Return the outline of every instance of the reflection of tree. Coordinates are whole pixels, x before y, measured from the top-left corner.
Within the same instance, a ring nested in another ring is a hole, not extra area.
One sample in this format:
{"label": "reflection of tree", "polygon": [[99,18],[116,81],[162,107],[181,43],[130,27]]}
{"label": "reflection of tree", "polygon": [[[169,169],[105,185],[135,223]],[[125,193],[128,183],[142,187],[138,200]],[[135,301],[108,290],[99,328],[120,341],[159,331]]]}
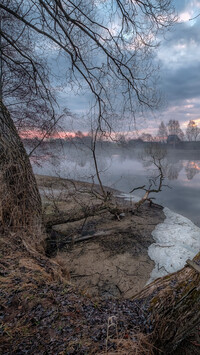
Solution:
{"label": "reflection of tree", "polygon": [[138,210],[141,205],[147,201],[149,201],[151,206],[152,202],[153,201],[151,200],[156,198],[152,197],[149,196],[153,193],[158,193],[162,191],[162,187],[167,185],[163,185],[164,180],[165,178],[163,168],[163,163],[165,159],[166,153],[166,149],[158,145],[154,145],[152,144],[147,147],[146,148],[143,153],[143,157],[141,154],[141,158],[145,167],[152,166],[157,170],[153,173],[155,173],[153,177],[149,178],[149,183],[147,188],[146,185],[140,186],[132,189],[130,192],[131,193],[137,190],[141,190],[145,191],[145,193],[143,197],[135,204],[135,208]]}
{"label": "reflection of tree", "polygon": [[78,164],[80,167],[84,167],[86,164],[87,160],[86,155],[82,155],[84,156],[81,156],[79,162],[78,160]]}
{"label": "reflection of tree", "polygon": [[[179,160],[177,156],[165,155],[162,160],[162,166],[163,168],[164,176],[170,180],[174,180],[178,179],[179,174],[184,167],[185,169],[186,175],[188,180],[192,180],[196,174],[200,172],[200,162],[198,159],[197,161],[187,160],[188,161]],[[142,154],[144,155],[139,157],[142,161],[143,166],[146,168],[151,168],[152,164],[152,161],[147,153],[146,155]],[[155,148],[157,152],[157,154],[161,154],[162,150],[159,150],[159,148],[155,146]]]}
{"label": "reflection of tree", "polygon": [[165,171],[165,176],[170,180],[174,180],[178,179],[179,174],[183,167],[183,166],[182,162],[174,163],[167,161],[166,163],[164,173]]}
{"label": "reflection of tree", "polygon": [[198,162],[188,161],[188,162],[185,168],[187,178],[189,179],[187,180],[192,180],[194,176],[198,173],[199,173],[200,169],[200,162]]}
{"label": "reflection of tree", "polygon": [[154,161],[159,162],[160,165],[162,161],[162,170],[165,165],[166,155],[167,153],[165,147],[164,147],[160,145],[150,144],[152,145],[149,145],[139,154],[138,155],[139,160],[141,161],[144,168],[148,168],[149,172],[151,169],[153,174],[154,173],[155,165],[157,168],[157,166]]}
{"label": "reflection of tree", "polygon": [[156,145],[151,147],[153,147],[153,153],[151,148],[149,153],[146,149],[139,157],[141,159],[142,163],[145,168],[150,168],[153,166],[152,157],[152,153],[156,158],[157,159],[161,159],[162,161],[162,167],[165,178],[166,177],[170,180],[174,180],[178,179],[178,176],[183,167],[183,166],[182,162],[176,160],[174,161],[171,160],[170,157],[167,157],[167,153],[164,147],[162,146]]}
{"label": "reflection of tree", "polygon": [[[155,146],[154,149],[154,155],[156,152],[156,158],[162,158],[162,166],[164,174],[164,176],[168,178],[170,180],[174,180],[178,179],[178,176],[183,167],[183,165],[181,161],[176,161],[178,160],[173,161],[169,158],[171,157],[167,157],[166,152],[163,147],[159,146]],[[152,166],[152,162],[151,155],[146,153],[145,154],[143,153],[144,154],[140,156],[140,158],[142,161],[142,163],[145,168],[149,168]]]}

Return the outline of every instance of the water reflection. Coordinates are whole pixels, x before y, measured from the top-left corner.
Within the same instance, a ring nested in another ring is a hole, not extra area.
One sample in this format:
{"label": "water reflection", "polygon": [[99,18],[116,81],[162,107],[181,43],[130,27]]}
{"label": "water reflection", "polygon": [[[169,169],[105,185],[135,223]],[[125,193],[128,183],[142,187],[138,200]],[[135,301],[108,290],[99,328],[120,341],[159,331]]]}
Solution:
{"label": "water reflection", "polygon": [[[176,151],[171,150],[166,152],[162,160],[165,178],[165,184],[170,186],[171,189],[163,187],[162,192],[156,195],[156,202],[168,207],[178,213],[182,214],[191,219],[200,226],[199,216],[200,212],[200,173],[200,152]],[[117,189],[127,193],[135,187],[148,184],[149,178],[156,175],[158,171],[150,158],[144,151],[133,149],[127,149],[111,145],[98,147],[97,154],[98,165],[103,184]],[[46,156],[47,161],[44,161],[44,153],[41,152],[43,159],[42,167],[33,163],[34,171],[41,174],[53,175],[80,180],[97,182],[95,175],[95,168],[90,149],[82,146],[78,147],[65,145],[60,151],[55,145],[53,148],[52,160],[50,155]]]}
{"label": "water reflection", "polygon": [[200,171],[200,161],[180,161],[174,162],[176,161],[171,162],[170,159],[167,159],[167,167],[165,171],[165,173],[166,177],[170,180],[174,180],[178,179],[179,175],[180,172],[184,169],[188,180],[192,180],[196,174],[198,174]]}
{"label": "water reflection", "polygon": [[200,162],[188,161],[186,164],[185,169],[187,178],[189,179],[187,180],[192,180],[194,176],[200,172]]}
{"label": "water reflection", "polygon": [[177,157],[176,155],[172,155],[171,152],[166,152],[168,150],[157,147],[152,150],[151,149],[145,150],[141,153],[138,154],[138,159],[141,160],[144,168],[149,168],[157,162],[159,161],[165,176],[169,180],[177,180],[179,177],[179,175],[182,171],[184,169],[188,180],[192,180],[196,174],[200,173],[200,160],[183,160],[184,157]]}

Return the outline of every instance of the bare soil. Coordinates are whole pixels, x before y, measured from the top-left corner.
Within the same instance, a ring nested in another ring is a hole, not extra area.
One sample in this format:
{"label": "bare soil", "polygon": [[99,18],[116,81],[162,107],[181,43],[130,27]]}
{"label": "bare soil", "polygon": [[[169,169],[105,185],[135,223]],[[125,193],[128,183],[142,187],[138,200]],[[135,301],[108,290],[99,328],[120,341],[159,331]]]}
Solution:
{"label": "bare soil", "polygon": [[[69,272],[71,278],[71,282],[80,288],[88,295],[93,296],[122,298],[131,298],[144,287],[149,278],[155,263],[148,257],[148,247],[153,241],[151,234],[156,225],[164,220],[164,216],[161,206],[155,205],[150,206],[147,204],[143,205],[138,212],[124,199],[114,197],[120,193],[113,190],[107,189],[112,196],[112,206],[116,206],[123,213],[116,219],[116,215],[103,208],[104,205],[101,199],[96,197],[95,191],[99,192],[99,188],[86,183],[76,182],[72,182],[61,179],[38,176],[37,178],[43,199],[44,209],[46,218],[55,219],[55,224],[51,226],[50,243],[53,246],[51,252],[57,249],[56,257],[65,267]],[[68,221],[66,223],[56,224],[55,213]],[[80,242],[76,242],[79,238],[90,238]],[[92,216],[87,216],[88,209],[92,210]]]}

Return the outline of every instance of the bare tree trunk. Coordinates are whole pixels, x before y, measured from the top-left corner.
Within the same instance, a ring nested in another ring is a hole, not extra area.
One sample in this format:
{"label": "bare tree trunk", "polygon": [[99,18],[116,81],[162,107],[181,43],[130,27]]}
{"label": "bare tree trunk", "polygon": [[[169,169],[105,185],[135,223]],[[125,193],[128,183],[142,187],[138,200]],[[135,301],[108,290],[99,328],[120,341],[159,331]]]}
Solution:
{"label": "bare tree trunk", "polygon": [[[3,91],[3,67],[2,52],[2,37],[0,33],[0,101],[1,99],[2,101]],[[1,13],[0,11],[0,31],[1,33],[2,28],[2,24]]]}
{"label": "bare tree trunk", "polygon": [[30,162],[22,142],[18,134],[13,121],[9,113],[0,100],[0,224],[4,231],[8,228],[14,230],[23,229],[32,233],[41,231],[41,222],[42,208],[40,196]]}
{"label": "bare tree trunk", "polygon": [[188,265],[179,271],[170,275],[158,279],[149,285],[134,298],[143,300],[143,304],[146,311],[146,324],[153,326],[154,330],[152,334],[152,339],[155,346],[165,354],[169,354],[174,351],[177,347],[191,332],[200,322],[200,253],[198,253],[191,264],[195,266]]}

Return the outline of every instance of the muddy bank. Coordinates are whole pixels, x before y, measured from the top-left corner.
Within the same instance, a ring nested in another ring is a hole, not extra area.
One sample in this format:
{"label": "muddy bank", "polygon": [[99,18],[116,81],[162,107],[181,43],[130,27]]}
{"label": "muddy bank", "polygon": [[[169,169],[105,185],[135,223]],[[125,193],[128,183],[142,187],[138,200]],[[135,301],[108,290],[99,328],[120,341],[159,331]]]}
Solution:
{"label": "muddy bank", "polygon": [[[149,245],[154,242],[151,234],[156,225],[164,220],[164,216],[161,206],[144,204],[137,213],[129,202],[122,198],[114,197],[120,193],[110,189],[112,196],[112,204],[118,208],[121,212],[119,220],[104,207],[101,200],[95,192],[99,193],[98,187],[87,183],[67,181],[63,179],[39,176],[37,178],[43,200],[44,210],[46,221],[54,219],[55,223],[51,225],[49,241],[49,246],[51,250],[51,254],[62,263],[69,272],[72,283],[80,288],[85,293],[91,296],[97,296],[107,298],[113,297],[118,298],[130,298],[142,289],[148,281],[151,272],[154,267],[154,263],[149,257],[147,252]],[[60,223],[63,218],[67,223]],[[56,221],[60,221],[57,225]]]}

